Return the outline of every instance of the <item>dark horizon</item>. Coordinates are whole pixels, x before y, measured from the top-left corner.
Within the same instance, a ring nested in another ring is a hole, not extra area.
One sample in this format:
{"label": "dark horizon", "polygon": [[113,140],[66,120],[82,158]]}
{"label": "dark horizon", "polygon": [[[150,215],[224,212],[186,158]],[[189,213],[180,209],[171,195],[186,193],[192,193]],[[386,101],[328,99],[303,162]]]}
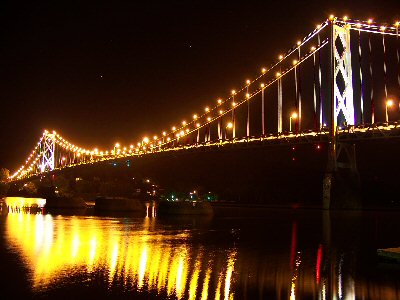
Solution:
{"label": "dark horizon", "polygon": [[154,134],[175,124],[206,106],[216,102],[217,97],[226,98],[230,90],[242,86],[245,79],[255,77],[261,67],[270,65],[276,58],[278,54],[286,51],[328,17],[332,13],[338,16],[347,15],[356,19],[372,18],[382,23],[392,23],[399,15],[398,3],[388,3],[382,8],[380,3],[353,2],[344,6],[337,2],[330,4],[311,1],[306,4],[296,3],[286,8],[280,3],[264,3],[224,2],[208,4],[193,3],[187,4],[178,1],[169,3],[138,4],[126,2],[93,5],[77,3],[43,3],[27,4],[3,3],[1,13],[3,42],[1,47],[2,61],[1,100],[3,105],[0,136],[3,151],[0,156],[0,167],[7,167],[12,171],[20,165],[34,145],[44,129],[55,130],[70,141],[83,147],[92,148],[97,147],[110,149],[115,142],[127,144],[137,141],[145,135]]}

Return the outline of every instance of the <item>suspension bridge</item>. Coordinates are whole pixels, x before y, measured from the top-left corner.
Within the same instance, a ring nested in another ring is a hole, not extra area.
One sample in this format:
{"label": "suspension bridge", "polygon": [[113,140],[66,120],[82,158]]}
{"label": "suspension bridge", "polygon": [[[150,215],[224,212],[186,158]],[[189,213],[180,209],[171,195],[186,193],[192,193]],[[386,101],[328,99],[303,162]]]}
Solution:
{"label": "suspension bridge", "polygon": [[351,146],[357,141],[400,138],[399,112],[400,108],[400,60],[399,21],[392,24],[379,24],[372,20],[363,21],[331,16],[305,37],[295,43],[293,47],[278,56],[270,66],[262,68],[253,78],[245,80],[241,87],[230,91],[227,97],[214,100],[212,105],[205,106],[197,112],[189,114],[170,128],[126,146],[117,143],[109,149],[89,149],[73,144],[56,132],[45,130],[37,143],[20,168],[9,177],[10,182],[29,179],[65,169],[121,159],[148,156],[163,152],[167,153],[208,149],[223,149],[229,147],[256,147],[283,144],[287,145],[310,144],[318,148],[323,144],[329,148],[328,167],[333,173],[339,168],[356,168]]}

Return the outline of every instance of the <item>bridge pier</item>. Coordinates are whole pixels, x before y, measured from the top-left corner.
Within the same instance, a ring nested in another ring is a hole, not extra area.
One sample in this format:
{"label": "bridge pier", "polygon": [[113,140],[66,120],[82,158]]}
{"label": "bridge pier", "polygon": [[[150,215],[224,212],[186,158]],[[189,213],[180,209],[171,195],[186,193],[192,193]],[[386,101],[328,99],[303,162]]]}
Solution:
{"label": "bridge pier", "polygon": [[360,177],[357,169],[356,160],[356,151],[355,144],[343,143],[338,143],[338,149],[334,156],[330,155],[328,162],[327,169],[323,181],[323,208],[329,210],[362,209],[361,200],[361,188]]}

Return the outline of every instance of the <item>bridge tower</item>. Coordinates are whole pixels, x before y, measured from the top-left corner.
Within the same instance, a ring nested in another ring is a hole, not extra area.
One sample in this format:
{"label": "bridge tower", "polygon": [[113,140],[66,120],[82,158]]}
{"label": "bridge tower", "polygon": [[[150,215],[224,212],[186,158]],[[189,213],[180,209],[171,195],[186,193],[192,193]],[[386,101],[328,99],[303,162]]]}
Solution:
{"label": "bridge tower", "polygon": [[331,106],[330,149],[327,170],[323,184],[323,206],[327,209],[338,207],[343,208],[356,208],[359,206],[357,198],[359,197],[353,193],[357,188],[359,181],[356,165],[355,150],[355,145],[346,143],[338,142],[337,133],[338,127],[355,126],[354,97],[352,79],[351,50],[350,45],[350,26],[336,24],[334,18],[331,22],[330,50],[331,54]]}
{"label": "bridge tower", "polygon": [[51,171],[54,170],[55,166],[55,134],[45,131],[44,135],[39,148],[40,154],[40,165],[39,167],[41,172]]}

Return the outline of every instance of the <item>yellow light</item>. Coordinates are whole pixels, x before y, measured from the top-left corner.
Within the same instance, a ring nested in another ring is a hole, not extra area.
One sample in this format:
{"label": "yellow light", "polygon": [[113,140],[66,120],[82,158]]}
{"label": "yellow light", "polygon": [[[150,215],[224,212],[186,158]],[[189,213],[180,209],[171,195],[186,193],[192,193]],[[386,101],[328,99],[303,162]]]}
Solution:
{"label": "yellow light", "polygon": [[140,147],[141,145],[140,141],[139,143],[138,141],[137,146]]}
{"label": "yellow light", "polygon": [[176,137],[179,138],[180,136],[179,132],[178,134],[177,132]]}
{"label": "yellow light", "polygon": [[282,75],[280,74],[282,73],[278,72],[276,73],[276,77],[278,77]]}
{"label": "yellow light", "polygon": [[231,92],[232,95],[235,95],[236,93],[235,89],[234,91],[233,89]]}
{"label": "yellow light", "polygon": [[264,82],[263,84],[262,82],[260,85],[261,88],[264,88],[265,86]]}
{"label": "yellow light", "polygon": [[149,141],[149,138],[148,137],[144,137],[143,140],[143,141],[146,145]]}
{"label": "yellow light", "polygon": [[332,13],[329,17],[330,20],[334,20],[335,17]]}
{"label": "yellow light", "polygon": [[156,135],[152,138],[155,140],[157,140],[157,136]]}
{"label": "yellow light", "polygon": [[209,107],[205,107],[205,111],[208,112],[209,112]]}
{"label": "yellow light", "polygon": [[361,28],[361,23],[357,23],[356,26],[357,28]]}
{"label": "yellow light", "polygon": [[211,121],[211,117],[208,117],[207,120],[208,122]]}
{"label": "yellow light", "polygon": [[246,84],[248,85],[252,82],[250,80],[246,80]]}
{"label": "yellow light", "polygon": [[220,104],[222,103],[222,99],[218,99],[217,101],[219,105]]}
{"label": "yellow light", "polygon": [[250,94],[248,93],[246,93],[246,98],[250,98]]}
{"label": "yellow light", "polygon": [[232,102],[232,106],[235,107],[236,105],[236,103],[234,102]]}
{"label": "yellow light", "polygon": [[278,59],[279,57],[279,60],[282,60],[283,59],[283,55],[279,55]]}
{"label": "yellow light", "polygon": [[266,71],[266,68],[262,68],[261,72],[262,70],[262,73],[266,73],[267,69]]}
{"label": "yellow light", "polygon": [[348,18],[347,16],[344,16],[343,19],[345,22],[349,19]]}
{"label": "yellow light", "polygon": [[298,116],[296,112],[293,112],[291,116],[293,119],[296,119]]}
{"label": "yellow light", "polygon": [[321,25],[319,23],[316,27],[316,29],[320,29],[321,27]]}
{"label": "yellow light", "polygon": [[55,136],[57,134],[56,131],[53,130],[52,134],[53,133]]}
{"label": "yellow light", "polygon": [[293,60],[293,65],[295,65],[299,62],[297,60]]}
{"label": "yellow light", "polygon": [[190,132],[189,131],[188,127],[186,130],[186,133]]}
{"label": "yellow light", "polygon": [[390,107],[393,105],[393,100],[389,99],[390,100],[387,100],[386,104],[389,108]]}
{"label": "yellow light", "polygon": [[315,45],[314,47],[313,45],[311,48],[311,51],[315,51],[316,49]]}
{"label": "yellow light", "polygon": [[369,18],[371,19],[368,19],[367,23],[370,24],[372,24],[373,20],[374,19]]}
{"label": "yellow light", "polygon": [[119,148],[120,146],[119,142],[118,144],[117,142],[115,145],[116,148]]}
{"label": "yellow light", "polygon": [[197,119],[197,115],[195,113],[193,116],[194,121],[195,120]]}
{"label": "yellow light", "polygon": [[301,40],[297,41],[297,45],[300,46],[301,45],[301,41],[299,41]]}
{"label": "yellow light", "polygon": [[135,147],[131,144],[130,147],[132,149]]}
{"label": "yellow light", "polygon": [[174,125],[172,128],[172,131],[175,131],[176,129],[176,127]]}
{"label": "yellow light", "polygon": [[399,27],[400,25],[400,21],[396,21],[395,24],[396,27]]}
{"label": "yellow light", "polygon": [[181,134],[183,136],[185,133],[182,129],[180,132],[180,136]]}
{"label": "yellow light", "polygon": [[186,121],[182,121],[182,125],[185,126],[186,125]]}
{"label": "yellow light", "polygon": [[163,136],[166,136],[166,132],[164,130],[162,133]]}
{"label": "yellow light", "polygon": [[219,114],[223,114],[223,110],[219,110]]}
{"label": "yellow light", "polygon": [[196,123],[196,127],[200,127],[200,124],[198,123]]}
{"label": "yellow light", "polygon": [[233,129],[233,124],[234,123],[230,122],[227,124],[227,128],[231,129],[232,127]]}
{"label": "yellow light", "polygon": [[169,136],[167,139],[168,143],[171,139]]}

